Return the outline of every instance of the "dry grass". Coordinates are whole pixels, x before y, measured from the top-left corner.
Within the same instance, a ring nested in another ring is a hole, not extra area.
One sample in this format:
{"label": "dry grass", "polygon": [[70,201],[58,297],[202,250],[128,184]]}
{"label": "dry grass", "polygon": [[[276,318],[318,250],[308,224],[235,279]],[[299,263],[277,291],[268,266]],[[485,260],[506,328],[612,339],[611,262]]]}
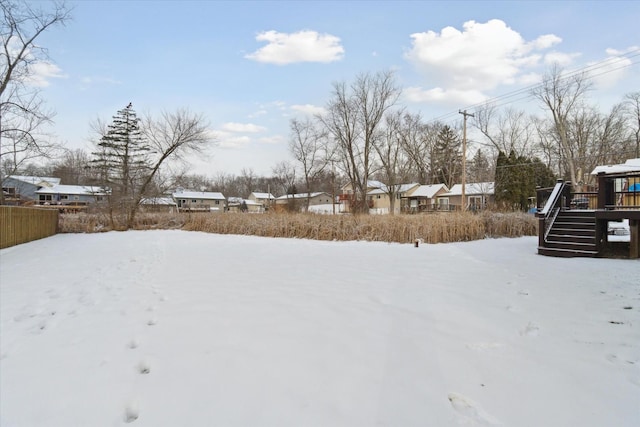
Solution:
{"label": "dry grass", "polygon": [[[140,214],[135,225],[134,229],[179,229],[224,234],[253,235],[257,236],[349,241],[354,240],[408,243],[419,239],[426,243],[440,243],[466,241],[497,237],[516,237],[537,234],[537,221],[532,215],[521,213],[482,212],[478,214],[468,213],[441,213],[421,215],[334,215],[298,214],[248,214],[236,213],[214,214]],[[60,225],[62,232],[92,232],[109,231],[109,217],[98,214],[69,214],[61,216]]]}

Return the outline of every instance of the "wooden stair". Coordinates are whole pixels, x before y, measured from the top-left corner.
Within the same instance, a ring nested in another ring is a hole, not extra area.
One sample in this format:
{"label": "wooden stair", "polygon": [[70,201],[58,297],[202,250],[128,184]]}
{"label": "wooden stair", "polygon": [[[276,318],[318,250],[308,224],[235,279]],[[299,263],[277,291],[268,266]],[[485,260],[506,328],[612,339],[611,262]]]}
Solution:
{"label": "wooden stair", "polygon": [[596,244],[596,225],[595,212],[592,210],[561,210],[558,214],[546,238],[544,247],[538,246],[538,254],[559,257],[594,257],[598,256],[598,252]]}

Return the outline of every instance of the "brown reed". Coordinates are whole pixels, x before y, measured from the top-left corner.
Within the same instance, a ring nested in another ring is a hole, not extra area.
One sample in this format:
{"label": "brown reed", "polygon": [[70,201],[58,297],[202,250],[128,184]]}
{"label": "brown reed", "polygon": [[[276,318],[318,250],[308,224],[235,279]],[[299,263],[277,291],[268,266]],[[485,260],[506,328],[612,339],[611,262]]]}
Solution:
{"label": "brown reed", "polygon": [[[133,229],[177,229],[222,234],[253,235],[257,236],[346,241],[353,240],[406,243],[419,240],[425,243],[443,243],[476,240],[486,238],[530,236],[537,234],[537,223],[535,217],[529,214],[514,212],[487,212],[471,213],[452,212],[414,215],[327,215],[292,213],[277,213],[259,214],[237,213],[210,214],[202,213],[193,214],[147,213],[139,214]],[[107,215],[82,213],[61,215],[60,228],[62,232],[98,232],[111,230],[110,219]]]}

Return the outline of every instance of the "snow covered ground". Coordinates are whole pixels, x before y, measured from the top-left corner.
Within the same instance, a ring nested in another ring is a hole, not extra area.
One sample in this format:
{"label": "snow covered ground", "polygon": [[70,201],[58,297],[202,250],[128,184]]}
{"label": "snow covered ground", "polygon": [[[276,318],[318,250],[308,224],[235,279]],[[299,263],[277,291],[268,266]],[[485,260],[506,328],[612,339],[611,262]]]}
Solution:
{"label": "snow covered ground", "polygon": [[175,231],[134,231],[84,235],[59,235],[0,251],[0,425],[7,426],[393,426],[640,426],[640,261],[609,259],[561,259],[536,255],[536,237],[488,240],[453,244],[425,245],[275,239]]}

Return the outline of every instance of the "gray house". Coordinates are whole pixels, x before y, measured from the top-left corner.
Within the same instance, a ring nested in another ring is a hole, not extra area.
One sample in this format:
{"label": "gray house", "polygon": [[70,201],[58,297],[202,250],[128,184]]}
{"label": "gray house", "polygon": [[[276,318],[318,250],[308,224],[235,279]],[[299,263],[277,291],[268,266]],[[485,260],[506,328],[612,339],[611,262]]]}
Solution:
{"label": "gray house", "polygon": [[43,188],[49,188],[59,184],[61,179],[52,177],[22,176],[12,175],[5,178],[2,182],[2,188],[6,204],[17,205],[34,202],[38,199],[37,191]]}
{"label": "gray house", "polygon": [[99,202],[105,201],[107,196],[103,188],[94,186],[66,185],[57,184],[52,186],[45,186],[36,191],[37,199],[36,203],[40,205],[54,205],[77,206],[85,206]]}

